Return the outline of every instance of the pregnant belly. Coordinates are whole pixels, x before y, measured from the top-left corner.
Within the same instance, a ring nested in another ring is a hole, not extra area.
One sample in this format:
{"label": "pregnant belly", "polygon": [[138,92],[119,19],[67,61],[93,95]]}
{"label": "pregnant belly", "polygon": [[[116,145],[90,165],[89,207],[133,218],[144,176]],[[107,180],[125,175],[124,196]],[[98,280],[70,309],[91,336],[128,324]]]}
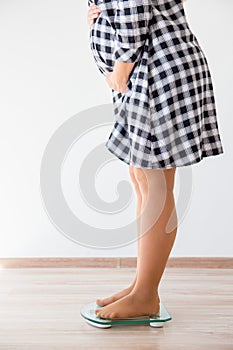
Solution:
{"label": "pregnant belly", "polygon": [[90,45],[92,53],[98,68],[102,74],[106,75],[106,73],[111,72],[113,69],[114,64],[113,57],[114,43],[115,31],[105,17],[101,13],[91,26],[90,33]]}

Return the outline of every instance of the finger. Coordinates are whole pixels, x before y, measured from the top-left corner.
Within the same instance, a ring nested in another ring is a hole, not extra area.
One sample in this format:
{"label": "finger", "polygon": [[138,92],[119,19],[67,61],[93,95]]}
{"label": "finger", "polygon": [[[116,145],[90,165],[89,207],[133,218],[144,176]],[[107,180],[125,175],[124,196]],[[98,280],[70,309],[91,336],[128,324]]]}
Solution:
{"label": "finger", "polygon": [[92,17],[98,17],[100,14],[100,12],[92,12],[87,14],[89,15],[87,16]]}
{"label": "finger", "polygon": [[87,17],[89,20],[96,19],[98,18],[99,14],[95,14],[97,15],[88,15]]}
{"label": "finger", "polygon": [[89,12],[96,13],[101,12],[100,9],[96,8],[97,9],[90,9]]}
{"label": "finger", "polygon": [[99,7],[95,5],[91,6],[90,6],[89,10],[95,11],[93,10],[100,11]]}
{"label": "finger", "polygon": [[98,8],[98,6],[94,4],[92,4],[88,7],[92,9],[94,8]]}
{"label": "finger", "polygon": [[96,19],[99,15],[100,14],[96,14],[89,16],[89,19]]}
{"label": "finger", "polygon": [[126,88],[121,86],[117,86],[116,89],[118,91],[122,93],[125,93],[126,92]]}
{"label": "finger", "polygon": [[88,13],[90,14],[94,14],[99,13],[102,11],[96,10],[89,10]]}
{"label": "finger", "polygon": [[127,87],[128,86],[124,84],[122,88],[121,86],[121,91],[124,93],[126,93]]}
{"label": "finger", "polygon": [[108,77],[105,77],[105,79],[109,87],[114,90],[115,87],[114,86],[111,81],[110,81]]}
{"label": "finger", "polygon": [[95,9],[89,9],[88,13],[97,13],[102,12],[97,8]]}
{"label": "finger", "polygon": [[88,23],[93,24],[96,19],[98,16],[97,17],[93,16],[95,17],[88,17]]}

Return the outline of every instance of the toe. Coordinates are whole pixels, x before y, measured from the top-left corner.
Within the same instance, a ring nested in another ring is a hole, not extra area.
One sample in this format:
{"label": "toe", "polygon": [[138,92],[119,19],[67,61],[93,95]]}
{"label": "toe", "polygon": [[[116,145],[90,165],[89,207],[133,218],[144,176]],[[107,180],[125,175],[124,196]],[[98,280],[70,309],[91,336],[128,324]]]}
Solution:
{"label": "toe", "polygon": [[110,302],[110,298],[105,298],[103,299],[98,299],[98,304],[101,306],[105,306]]}

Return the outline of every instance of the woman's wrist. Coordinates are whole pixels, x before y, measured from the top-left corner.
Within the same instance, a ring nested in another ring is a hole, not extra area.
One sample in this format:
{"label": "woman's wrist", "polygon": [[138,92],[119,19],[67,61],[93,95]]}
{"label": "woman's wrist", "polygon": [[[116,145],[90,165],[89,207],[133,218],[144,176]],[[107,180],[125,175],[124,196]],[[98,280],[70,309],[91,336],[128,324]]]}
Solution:
{"label": "woman's wrist", "polygon": [[114,67],[112,72],[114,77],[117,81],[127,83],[129,76],[135,64],[136,63],[123,62],[119,61],[115,61]]}
{"label": "woman's wrist", "polygon": [[113,71],[111,77],[114,82],[119,85],[122,84],[127,84],[129,77],[129,75],[127,74],[122,74],[116,71]]}
{"label": "woman's wrist", "polygon": [[115,61],[114,68],[112,72],[107,74],[105,78],[110,88],[116,91],[124,93],[126,92],[129,76],[134,66],[134,63]]}

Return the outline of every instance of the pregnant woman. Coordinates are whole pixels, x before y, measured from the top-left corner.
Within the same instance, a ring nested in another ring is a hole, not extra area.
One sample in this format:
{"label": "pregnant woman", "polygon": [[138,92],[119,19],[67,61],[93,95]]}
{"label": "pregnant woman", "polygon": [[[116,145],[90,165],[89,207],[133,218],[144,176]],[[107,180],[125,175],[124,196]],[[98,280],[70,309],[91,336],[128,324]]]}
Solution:
{"label": "pregnant woman", "polygon": [[113,129],[105,145],[109,151],[129,166],[129,171],[137,196],[137,210],[138,248],[137,271],[135,278],[129,287],[107,298],[95,301],[103,307],[95,311],[100,318],[126,318],[159,313],[160,299],[158,292],[158,287],[177,234],[177,217],[173,192],[176,168],[196,164],[204,158],[224,153],[218,127],[214,94],[211,76],[206,58],[195,35],[190,30],[184,11],[182,0],[89,0],[88,22],[90,27],[90,45],[96,64],[112,91],[115,120]]}

